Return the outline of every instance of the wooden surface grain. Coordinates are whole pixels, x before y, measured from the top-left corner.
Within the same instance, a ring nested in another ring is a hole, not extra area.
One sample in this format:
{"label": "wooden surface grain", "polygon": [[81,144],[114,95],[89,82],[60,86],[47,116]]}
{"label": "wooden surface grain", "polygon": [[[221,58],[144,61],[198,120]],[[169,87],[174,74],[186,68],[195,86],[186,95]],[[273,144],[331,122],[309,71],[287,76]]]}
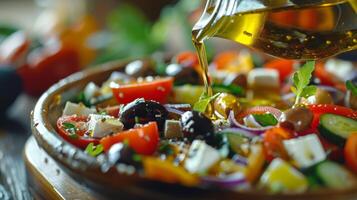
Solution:
{"label": "wooden surface grain", "polygon": [[17,100],[5,116],[0,116],[0,199],[8,200],[6,199],[22,200],[33,199],[27,187],[24,163],[22,158],[22,154],[25,142],[30,135],[30,119],[29,115],[33,107],[36,100],[32,98],[22,95]]}

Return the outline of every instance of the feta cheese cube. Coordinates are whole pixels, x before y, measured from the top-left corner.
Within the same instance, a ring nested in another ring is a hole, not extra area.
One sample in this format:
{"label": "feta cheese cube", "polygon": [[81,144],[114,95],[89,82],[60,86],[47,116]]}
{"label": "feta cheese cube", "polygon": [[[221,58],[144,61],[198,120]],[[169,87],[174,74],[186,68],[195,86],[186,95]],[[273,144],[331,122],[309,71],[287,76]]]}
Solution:
{"label": "feta cheese cube", "polygon": [[63,111],[63,116],[75,115],[75,114],[79,116],[87,116],[87,115],[96,113],[96,109],[92,108],[89,108],[82,104],[78,104],[70,102],[67,102]]}
{"label": "feta cheese cube", "polygon": [[326,62],[325,67],[326,71],[334,75],[339,79],[344,82],[353,78],[356,74],[354,66],[352,62],[335,59],[330,59]]}
{"label": "feta cheese cube", "polygon": [[271,69],[258,68],[251,70],[248,74],[247,81],[249,86],[253,88],[278,88],[280,84],[279,78],[279,74],[277,70]]}
{"label": "feta cheese cube", "polygon": [[87,84],[84,90],[84,94],[85,98],[89,100],[94,97],[95,97],[97,93],[98,93],[100,89],[95,83],[91,82]]}
{"label": "feta cheese cube", "polygon": [[91,132],[91,135],[96,138],[101,138],[106,136],[112,133],[120,132],[123,128],[123,124],[121,123],[119,119],[112,117],[108,115],[90,114],[89,117],[88,127],[88,131]]}
{"label": "feta cheese cube", "polygon": [[213,165],[220,160],[220,155],[218,151],[201,140],[194,140],[191,145],[188,153],[188,157],[185,162],[184,166],[189,172],[194,173],[204,172],[210,168]]}
{"label": "feta cheese cube", "polygon": [[166,120],[165,123],[165,128],[164,132],[165,138],[179,138],[183,137],[182,128],[180,122],[176,120]]}
{"label": "feta cheese cube", "polygon": [[310,134],[305,136],[304,136],[293,139],[283,141],[285,148],[298,167],[303,168],[309,167],[313,165],[326,159],[326,154],[320,141],[316,134]]}

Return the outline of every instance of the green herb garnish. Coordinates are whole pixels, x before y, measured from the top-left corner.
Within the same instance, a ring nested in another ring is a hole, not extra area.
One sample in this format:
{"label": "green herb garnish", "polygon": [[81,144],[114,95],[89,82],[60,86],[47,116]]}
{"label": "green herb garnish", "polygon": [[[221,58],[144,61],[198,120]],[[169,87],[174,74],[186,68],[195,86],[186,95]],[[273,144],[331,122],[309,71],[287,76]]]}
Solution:
{"label": "green herb garnish", "polygon": [[140,155],[136,154],[135,153],[132,157],[133,161],[138,162],[142,161],[142,157]]}
{"label": "green herb garnish", "polygon": [[203,93],[200,98],[199,101],[196,102],[193,107],[193,110],[200,112],[205,112],[206,109],[210,102],[216,98],[220,93],[218,93],[212,96],[209,96],[205,93]]}
{"label": "green herb garnish", "polygon": [[314,71],[315,61],[308,61],[296,72],[295,72],[293,76],[293,80],[294,86],[291,87],[292,93],[293,91],[296,95],[295,105],[299,103],[302,97],[307,98],[310,96],[314,95],[316,92],[316,86],[309,86],[310,80],[312,76],[312,72]]}
{"label": "green herb garnish", "polygon": [[86,107],[90,107],[91,105],[90,101],[87,99],[84,93],[85,92],[80,92],[77,96],[73,101],[75,103],[83,103]]}
{"label": "green herb garnish", "polygon": [[355,85],[354,84],[351,80],[347,80],[349,81],[346,81],[346,88],[351,91],[351,93],[355,96],[357,96],[357,86]]}
{"label": "green herb garnish", "polygon": [[159,148],[159,152],[167,155],[173,155],[174,153],[174,151],[171,146],[168,142],[164,142],[160,144]]}
{"label": "green herb garnish", "polygon": [[78,139],[78,135],[76,133],[76,126],[74,124],[67,122],[66,122],[62,123],[62,124],[64,128],[69,134],[68,136],[72,139]]}
{"label": "green herb garnish", "polygon": [[278,121],[275,117],[275,116],[269,113],[265,113],[267,114],[252,114],[254,118],[260,125],[264,127],[267,126],[273,126],[277,124],[278,122]]}
{"label": "green herb garnish", "polygon": [[230,93],[234,95],[237,95],[242,96],[244,93],[244,91],[242,87],[235,85],[231,85],[217,84],[213,84],[212,87],[214,91],[214,92],[218,93],[216,92],[225,92]]}
{"label": "green herb garnish", "polygon": [[104,149],[102,145],[100,144],[99,144],[95,146],[94,147],[94,143],[90,143],[90,145],[89,143],[85,150],[86,153],[94,157],[102,153]]}

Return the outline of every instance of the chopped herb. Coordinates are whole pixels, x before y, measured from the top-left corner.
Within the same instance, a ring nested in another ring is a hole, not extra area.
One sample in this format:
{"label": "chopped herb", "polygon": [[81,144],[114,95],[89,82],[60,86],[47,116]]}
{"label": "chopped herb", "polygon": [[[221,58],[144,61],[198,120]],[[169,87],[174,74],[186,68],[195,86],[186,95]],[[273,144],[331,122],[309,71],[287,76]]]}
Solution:
{"label": "chopped herb", "polygon": [[208,94],[203,93],[200,98],[199,101],[194,104],[193,110],[200,112],[205,112],[206,109],[210,102],[216,98],[220,93],[218,93],[210,97],[206,95]]}
{"label": "chopped herb", "polygon": [[273,126],[277,124],[278,122],[278,121],[275,117],[275,116],[269,113],[265,113],[267,114],[253,114],[254,119],[262,126]]}
{"label": "chopped herb", "polygon": [[91,105],[91,104],[87,98],[85,96],[84,92],[80,92],[74,101],[76,103],[83,103],[86,107],[90,107]]}
{"label": "chopped herb", "polygon": [[74,124],[68,122],[65,122],[61,124],[63,125],[65,129],[75,129],[76,128]]}
{"label": "chopped herb", "polygon": [[164,142],[160,144],[159,148],[159,152],[167,155],[173,155],[174,153],[174,151],[171,146],[168,142]]}
{"label": "chopped herb", "polygon": [[292,93],[293,91],[296,95],[295,105],[299,103],[302,97],[306,98],[315,94],[316,92],[316,86],[309,86],[310,80],[312,76],[312,72],[314,71],[315,61],[308,61],[296,72],[295,72],[293,76],[293,80],[294,86],[291,87]]}
{"label": "chopped herb", "polygon": [[66,122],[62,123],[62,124],[64,128],[69,134],[68,136],[72,139],[78,139],[78,135],[76,133],[76,126],[74,124],[67,122]]}
{"label": "chopped herb", "polygon": [[104,110],[103,110],[98,113],[101,115],[107,115],[108,113]]}
{"label": "chopped herb", "polygon": [[86,148],[85,151],[86,153],[94,157],[102,153],[104,149],[102,145],[101,144],[94,146],[94,143],[90,143]]}
{"label": "chopped herb", "polygon": [[235,85],[231,85],[217,84],[213,84],[212,87],[214,91],[214,92],[218,93],[216,92],[225,92],[230,93],[234,95],[237,95],[242,96],[244,93],[244,89],[242,87]]}
{"label": "chopped herb", "polygon": [[347,80],[349,81],[346,81],[346,88],[351,91],[351,93],[355,96],[357,96],[357,87],[351,80]]}
{"label": "chopped herb", "polygon": [[142,158],[140,155],[136,154],[135,153],[132,157],[133,161],[138,162],[139,162],[143,159]]}

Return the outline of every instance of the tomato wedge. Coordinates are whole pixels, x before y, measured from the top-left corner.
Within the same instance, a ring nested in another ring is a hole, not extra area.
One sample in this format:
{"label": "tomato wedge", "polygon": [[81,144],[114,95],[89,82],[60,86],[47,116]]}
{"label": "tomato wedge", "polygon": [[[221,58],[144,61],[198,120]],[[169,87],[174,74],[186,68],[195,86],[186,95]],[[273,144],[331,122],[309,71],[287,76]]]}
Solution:
{"label": "tomato wedge", "polygon": [[85,149],[90,143],[99,144],[99,139],[95,138],[92,138],[84,136],[86,131],[87,131],[86,126],[82,126],[88,122],[88,118],[85,116],[79,116],[73,115],[71,116],[64,116],[59,118],[57,122],[57,130],[60,136],[67,141],[77,147],[83,149]]}
{"label": "tomato wedge", "polygon": [[341,106],[330,104],[314,104],[312,105],[308,105],[309,109],[314,113],[314,118],[311,125],[313,129],[316,129],[319,123],[320,116],[323,114],[327,113],[339,115],[351,118],[355,120],[357,119],[357,111],[355,111],[349,108]]}
{"label": "tomato wedge", "polygon": [[351,169],[356,173],[357,173],[357,132],[355,133],[353,133],[347,140],[344,150],[345,159],[348,166]]}
{"label": "tomato wedge", "polygon": [[296,61],[292,60],[279,59],[275,59],[268,62],[264,65],[264,68],[273,69],[277,70],[279,74],[280,80],[282,82],[293,72]]}
{"label": "tomato wedge", "polygon": [[130,129],[126,131],[120,132],[110,136],[105,137],[100,140],[100,142],[103,146],[105,151],[107,152],[110,148],[113,145],[117,143],[127,141],[130,147],[133,148],[136,153],[147,155],[150,155],[154,153],[157,147],[159,140],[159,134],[158,127],[156,122],[150,122],[142,127]]}
{"label": "tomato wedge", "polygon": [[287,159],[288,157],[288,153],[287,153],[283,144],[283,140],[291,139],[293,134],[288,131],[288,130],[281,127],[275,127],[266,131],[263,135],[263,140],[264,150],[266,157],[267,161],[272,161],[274,158],[279,157],[283,159]]}
{"label": "tomato wedge", "polygon": [[117,84],[113,86],[111,86],[113,94],[118,102],[118,103],[123,104],[129,103],[133,101],[138,98],[143,98],[146,100],[151,100],[156,101],[162,104],[166,103],[168,97],[172,90],[173,86],[173,80],[172,76],[167,78],[161,78],[148,82],[137,83],[125,85],[121,85]]}
{"label": "tomato wedge", "polygon": [[199,62],[198,57],[196,53],[191,51],[180,52],[176,57],[176,62],[184,66],[190,66],[195,67],[199,66]]}

